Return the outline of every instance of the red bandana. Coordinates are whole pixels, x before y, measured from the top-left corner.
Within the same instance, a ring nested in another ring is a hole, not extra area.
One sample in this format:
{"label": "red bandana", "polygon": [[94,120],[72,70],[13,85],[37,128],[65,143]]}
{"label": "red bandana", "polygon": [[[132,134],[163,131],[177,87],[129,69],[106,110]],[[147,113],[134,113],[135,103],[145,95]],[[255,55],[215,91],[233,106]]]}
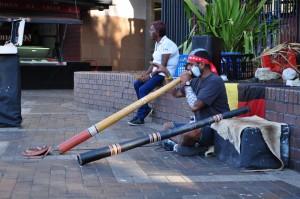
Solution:
{"label": "red bandana", "polygon": [[193,55],[189,55],[188,58],[189,61],[194,62],[202,62],[206,64],[210,64],[210,62],[206,59]]}
{"label": "red bandana", "polygon": [[193,55],[189,55],[188,58],[189,61],[194,62],[202,62],[206,64],[209,64],[212,72],[216,74],[218,74],[218,73],[214,65],[213,64],[213,63],[206,59]]}

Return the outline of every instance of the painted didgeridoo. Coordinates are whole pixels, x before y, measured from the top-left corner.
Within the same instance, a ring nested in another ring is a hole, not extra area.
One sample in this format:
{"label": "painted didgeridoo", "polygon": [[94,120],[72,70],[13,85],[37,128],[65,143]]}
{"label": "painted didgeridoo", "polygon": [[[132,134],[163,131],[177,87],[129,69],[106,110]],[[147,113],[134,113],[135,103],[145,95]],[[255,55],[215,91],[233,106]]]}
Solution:
{"label": "painted didgeridoo", "polygon": [[105,147],[98,149],[79,154],[77,156],[78,161],[80,165],[84,165],[91,162],[107,157],[111,156],[116,155],[129,150],[146,144],[157,142],[161,140],[175,136],[192,130],[198,128],[200,128],[206,125],[211,124],[215,122],[219,122],[220,120],[230,118],[249,112],[250,110],[248,106],[226,112],[222,114],[215,115],[199,121],[193,123],[189,123],[183,126],[165,131],[154,133],[149,134],[135,139],[116,144],[109,145]]}
{"label": "painted didgeridoo", "polygon": [[180,78],[177,78],[164,86],[142,98],[126,107],[105,119],[97,123],[85,130],[69,139],[57,146],[58,149],[60,153],[64,153],[69,150],[81,143],[92,137],[106,128],[110,126],[129,114],[141,106],[160,96],[175,86],[180,83]]}

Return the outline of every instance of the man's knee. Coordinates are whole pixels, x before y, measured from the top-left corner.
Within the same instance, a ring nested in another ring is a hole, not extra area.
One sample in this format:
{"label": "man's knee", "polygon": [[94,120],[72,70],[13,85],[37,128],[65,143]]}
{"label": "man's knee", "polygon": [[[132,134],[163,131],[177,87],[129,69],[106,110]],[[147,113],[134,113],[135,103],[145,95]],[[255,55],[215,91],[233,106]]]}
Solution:
{"label": "man's knee", "polygon": [[134,83],[134,88],[136,89],[140,87],[141,83],[141,81],[140,80],[136,80]]}
{"label": "man's knee", "polygon": [[199,129],[195,129],[195,130],[190,131],[181,135],[181,140],[180,138],[179,144],[187,146],[194,146],[197,142],[199,139],[201,134]]}
{"label": "man's knee", "polygon": [[163,126],[163,130],[168,130],[174,128],[174,126],[172,122],[166,122],[168,123],[164,123]]}
{"label": "man's knee", "polygon": [[200,145],[205,146],[210,146],[214,144],[214,130],[208,126],[204,126],[201,130],[201,136],[200,136],[198,141],[196,142]]}

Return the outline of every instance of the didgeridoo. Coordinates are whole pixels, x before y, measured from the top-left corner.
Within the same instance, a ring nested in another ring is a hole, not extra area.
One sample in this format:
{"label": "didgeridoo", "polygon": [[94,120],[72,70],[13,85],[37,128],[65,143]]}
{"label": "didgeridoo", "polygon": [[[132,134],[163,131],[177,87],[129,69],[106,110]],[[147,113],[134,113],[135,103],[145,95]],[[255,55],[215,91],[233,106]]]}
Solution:
{"label": "didgeridoo", "polygon": [[200,128],[206,125],[211,124],[215,122],[219,122],[220,120],[230,118],[246,113],[250,110],[248,106],[234,110],[226,112],[222,114],[215,115],[199,121],[193,123],[189,123],[183,126],[165,131],[154,133],[149,134],[138,138],[120,143],[109,145],[105,147],[98,149],[79,154],[77,156],[78,161],[80,165],[84,165],[91,162],[107,157],[111,156],[116,155],[129,150],[143,145],[155,142],[181,134],[192,130],[198,128]]}
{"label": "didgeridoo", "polygon": [[69,139],[57,146],[58,149],[60,153],[64,153],[69,150],[81,143],[92,137],[106,128],[110,126],[129,114],[141,106],[160,96],[175,86],[180,83],[180,78],[177,78],[159,89],[153,92],[133,103],[112,115],[105,119],[97,123],[85,130]]}

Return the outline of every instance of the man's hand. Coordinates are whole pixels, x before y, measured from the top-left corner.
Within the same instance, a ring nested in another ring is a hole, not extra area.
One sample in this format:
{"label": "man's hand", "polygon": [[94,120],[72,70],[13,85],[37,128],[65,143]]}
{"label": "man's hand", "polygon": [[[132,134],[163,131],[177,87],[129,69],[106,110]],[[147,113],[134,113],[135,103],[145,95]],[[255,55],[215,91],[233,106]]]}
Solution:
{"label": "man's hand", "polygon": [[162,72],[167,76],[169,76],[169,72],[166,67],[161,64],[156,63],[152,62],[150,62],[150,64],[157,68],[156,72],[160,73],[158,72]]}
{"label": "man's hand", "polygon": [[150,76],[148,75],[143,74],[141,77],[140,81],[144,82],[144,83],[148,81],[150,78]]}
{"label": "man's hand", "polygon": [[182,83],[184,83],[191,80],[191,72],[190,71],[186,71],[182,73],[181,73],[179,77],[180,77]]}

